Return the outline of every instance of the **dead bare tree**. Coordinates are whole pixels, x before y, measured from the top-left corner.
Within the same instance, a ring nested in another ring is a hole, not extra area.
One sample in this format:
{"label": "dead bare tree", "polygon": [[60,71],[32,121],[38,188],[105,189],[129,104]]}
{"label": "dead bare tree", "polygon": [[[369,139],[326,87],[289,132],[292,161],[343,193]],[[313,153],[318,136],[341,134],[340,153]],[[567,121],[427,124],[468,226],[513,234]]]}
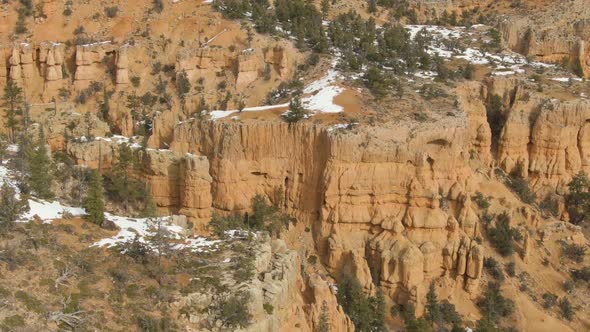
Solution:
{"label": "dead bare tree", "polygon": [[55,288],[57,288],[60,286],[66,286],[68,283],[68,279],[74,276],[75,276],[75,272],[70,266],[66,266],[63,270],[60,271],[60,275],[56,278],[55,283]]}
{"label": "dead bare tree", "polygon": [[57,323],[65,325],[73,329],[78,327],[82,325],[86,322],[86,311],[80,310],[74,312],[64,313],[65,309],[68,307],[71,302],[71,297],[69,294],[68,297],[65,297],[60,301],[62,305],[62,311],[57,311],[48,313],[48,319]]}

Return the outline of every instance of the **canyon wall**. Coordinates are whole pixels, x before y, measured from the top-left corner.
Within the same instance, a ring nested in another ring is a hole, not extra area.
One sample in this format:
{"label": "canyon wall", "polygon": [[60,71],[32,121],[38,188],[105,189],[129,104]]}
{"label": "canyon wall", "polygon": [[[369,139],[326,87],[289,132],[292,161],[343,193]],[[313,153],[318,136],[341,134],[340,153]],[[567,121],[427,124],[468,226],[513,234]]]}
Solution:
{"label": "canyon wall", "polygon": [[588,19],[590,11],[585,0],[576,0],[571,1],[554,3],[559,7],[546,10],[535,10],[533,15],[529,12],[521,15],[517,14],[505,17],[500,23],[500,30],[502,34],[504,44],[509,48],[526,56],[530,56],[538,61],[560,63],[566,59],[579,76],[590,77],[590,23]]}

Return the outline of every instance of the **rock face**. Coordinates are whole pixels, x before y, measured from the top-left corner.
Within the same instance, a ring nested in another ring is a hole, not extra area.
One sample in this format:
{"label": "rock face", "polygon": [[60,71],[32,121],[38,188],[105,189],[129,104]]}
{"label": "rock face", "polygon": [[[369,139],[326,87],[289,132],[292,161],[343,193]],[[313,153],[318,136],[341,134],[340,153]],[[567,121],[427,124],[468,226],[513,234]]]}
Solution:
{"label": "rock face", "polygon": [[[558,191],[580,170],[588,170],[588,123],[590,119],[590,104],[586,101],[558,102],[541,98],[516,79],[495,78],[484,83],[468,83],[457,88],[459,113],[430,123],[403,122],[387,123],[379,127],[364,127],[331,131],[325,127],[308,123],[291,125],[278,121],[252,121],[238,122],[191,120],[161,128],[157,145],[170,147],[170,151],[146,150],[143,173],[152,188],[152,195],[162,210],[187,215],[201,231],[213,212],[245,211],[254,195],[261,194],[281,202],[288,211],[313,227],[316,247],[326,266],[335,274],[344,268],[355,274],[368,291],[374,291],[375,279],[391,298],[399,303],[414,302],[419,310],[430,280],[445,276],[472,294],[477,294],[485,251],[474,240],[480,233],[478,217],[470,197],[477,189],[472,179],[471,160],[490,166],[497,164],[508,172],[522,166],[522,175],[530,179],[534,188]],[[496,151],[492,151],[492,137],[486,114],[486,101],[494,94],[502,97],[505,120],[499,135]],[[526,213],[531,228],[539,221],[530,211]],[[175,117],[172,113],[161,117]]]}
{"label": "rock face", "polygon": [[536,10],[534,14],[527,12],[526,16],[514,15],[506,18],[501,24],[501,30],[506,46],[522,54],[531,56],[541,61],[560,63],[566,57],[579,74],[586,77],[590,76],[590,49],[589,44],[590,40],[589,25],[590,11],[585,0],[575,0],[564,3],[554,3],[550,10]]}
{"label": "rock face", "polygon": [[[295,330],[312,331],[319,324],[322,305],[327,311],[331,331],[353,332],[354,328],[352,322],[344,313],[342,307],[338,305],[334,292],[323,279],[316,274],[302,276],[300,269],[301,259],[297,252],[287,248],[284,241],[278,239],[272,240],[267,235],[259,233],[256,237],[254,278],[243,283],[226,286],[229,293],[244,290],[250,293],[250,300],[248,304],[249,311],[252,316],[251,325],[238,331],[266,332],[291,331]],[[219,331],[215,328],[216,322],[207,321],[212,317],[205,312],[213,302],[216,294],[202,293],[195,293],[179,299],[175,306],[180,308],[185,307],[194,308],[188,317],[190,326],[202,330],[208,330]],[[268,313],[264,306],[272,308],[272,314]]]}
{"label": "rock face", "polygon": [[[371,132],[329,132],[324,127],[305,124],[294,126],[279,122],[233,123],[201,121],[185,122],[175,127],[171,150],[197,155],[183,169],[180,182],[179,207],[183,212],[198,218],[209,206],[222,211],[244,210],[249,206],[250,198],[259,192],[273,198],[276,192],[283,192],[286,207],[302,219],[313,221],[319,215],[317,244],[328,266],[335,272],[343,266],[352,266],[364,285],[371,290],[373,277],[377,277],[391,296],[400,302],[417,301],[422,297],[427,280],[446,274],[458,279],[463,287],[471,289],[480,276],[483,259],[482,249],[470,239],[479,233],[467,190],[469,183],[469,170],[466,164],[469,146],[456,142],[468,142],[467,118],[461,118],[421,128],[420,133],[410,138],[404,124],[394,128],[375,129]],[[166,187],[153,177],[154,187]],[[369,134],[369,143],[362,147]],[[167,176],[156,176],[163,181]],[[169,202],[158,202],[164,207]]]}
{"label": "rock face", "polygon": [[501,96],[504,102],[503,113],[506,120],[502,127],[498,142],[497,161],[499,166],[507,172],[520,171],[520,175],[528,179],[533,189],[543,194],[550,193],[565,193],[567,184],[575,174],[581,171],[590,172],[590,145],[589,141],[590,103],[584,99],[578,99],[561,102],[538,95],[535,91],[528,89],[524,83],[513,79],[496,78],[487,82],[483,94],[488,96],[495,95]]}
{"label": "rock face", "polygon": [[114,56],[117,50],[117,46],[108,41],[96,43],[76,46],[76,53],[75,57],[76,67],[74,82],[76,89],[84,89],[89,85],[91,81],[101,81],[105,75],[105,71],[102,63],[107,55]]}

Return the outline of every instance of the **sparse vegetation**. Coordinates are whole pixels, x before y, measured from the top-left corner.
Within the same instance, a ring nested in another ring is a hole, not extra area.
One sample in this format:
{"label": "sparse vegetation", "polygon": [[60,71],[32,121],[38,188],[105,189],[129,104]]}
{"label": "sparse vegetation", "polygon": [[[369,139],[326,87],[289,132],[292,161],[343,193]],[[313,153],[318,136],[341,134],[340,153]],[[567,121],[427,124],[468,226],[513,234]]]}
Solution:
{"label": "sparse vegetation", "polygon": [[581,172],[575,176],[568,184],[569,193],[565,196],[566,207],[569,217],[570,222],[577,225],[583,224],[590,220],[590,181],[585,173]]}
{"label": "sparse vegetation", "polygon": [[337,297],[338,303],[343,306],[345,312],[353,322],[355,326],[355,330],[362,331],[385,331],[384,319],[385,311],[384,295],[380,289],[375,297],[368,297],[364,292],[357,278],[345,272],[339,280]]}
{"label": "sparse vegetation", "polygon": [[568,259],[577,263],[582,263],[584,259],[587,249],[584,245],[575,244],[573,243],[569,244],[565,242],[562,246],[562,255]]}
{"label": "sparse vegetation", "polygon": [[513,240],[518,237],[518,233],[514,228],[510,227],[510,218],[506,212],[503,212],[496,217],[495,227],[489,228],[487,233],[490,241],[497,251],[503,256],[509,256],[513,254],[514,250],[513,244]]}

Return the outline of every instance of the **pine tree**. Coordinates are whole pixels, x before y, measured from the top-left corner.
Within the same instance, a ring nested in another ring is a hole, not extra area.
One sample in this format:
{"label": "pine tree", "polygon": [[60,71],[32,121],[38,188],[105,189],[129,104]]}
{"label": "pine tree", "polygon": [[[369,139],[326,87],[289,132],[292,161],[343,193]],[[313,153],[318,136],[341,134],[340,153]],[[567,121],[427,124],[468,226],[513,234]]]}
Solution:
{"label": "pine tree", "polygon": [[431,282],[428,292],[426,296],[427,303],[426,304],[426,318],[432,325],[437,324],[441,327],[441,322],[442,318],[437,298],[436,290],[434,282]]}
{"label": "pine tree", "polygon": [[377,11],[377,4],[376,0],[368,0],[368,12],[371,13],[376,13]]}
{"label": "pine tree", "polygon": [[16,132],[18,128],[19,123],[16,117],[21,111],[21,103],[23,103],[23,90],[17,85],[15,81],[9,80],[6,85],[4,89],[4,94],[2,98],[3,101],[2,106],[4,108],[5,116],[5,125],[9,130],[9,137],[13,144],[16,140]]}
{"label": "pine tree", "polygon": [[165,226],[165,219],[161,217],[151,217],[148,221],[148,230],[150,231],[150,235],[146,237],[151,248],[156,252],[157,256],[157,264],[161,266],[162,257],[168,255],[172,250],[172,241],[174,237],[171,233]]}
{"label": "pine tree", "polygon": [[0,210],[0,231],[7,229],[19,218],[21,214],[29,210],[28,202],[22,194],[20,199],[16,197],[16,190],[6,183],[4,183],[0,189],[0,206],[2,207]]}
{"label": "pine tree", "polygon": [[321,3],[321,8],[322,18],[325,19],[328,17],[329,11],[331,6],[330,5],[330,0],[322,0]]}
{"label": "pine tree", "polygon": [[53,178],[51,167],[51,160],[48,154],[49,153],[46,145],[44,131],[41,126],[39,134],[39,138],[33,149],[29,150],[28,163],[30,174],[29,185],[31,189],[36,195],[37,197],[48,200],[53,199],[55,196],[51,189]]}
{"label": "pine tree", "polygon": [[317,330],[317,332],[330,332],[330,330],[328,318],[328,309],[326,301],[323,301],[320,314]]}
{"label": "pine tree", "polygon": [[87,215],[86,216],[87,220],[100,226],[105,220],[104,216],[104,212],[105,208],[103,199],[102,186],[102,177],[97,170],[93,170],[91,176],[87,195],[83,205],[86,210]]}
{"label": "pine tree", "polygon": [[294,95],[290,102],[289,107],[289,111],[285,114],[283,116],[285,120],[286,121],[290,123],[294,123],[299,121],[305,118],[306,114],[306,112],[304,108],[303,107],[300,96],[298,94]]}
{"label": "pine tree", "polygon": [[111,173],[109,177],[112,182],[112,186],[107,187],[110,197],[120,201],[126,209],[130,197],[134,194],[133,189],[132,182],[129,176],[129,171],[133,163],[133,154],[131,149],[128,144],[124,143],[119,145],[118,158],[112,169]]}

